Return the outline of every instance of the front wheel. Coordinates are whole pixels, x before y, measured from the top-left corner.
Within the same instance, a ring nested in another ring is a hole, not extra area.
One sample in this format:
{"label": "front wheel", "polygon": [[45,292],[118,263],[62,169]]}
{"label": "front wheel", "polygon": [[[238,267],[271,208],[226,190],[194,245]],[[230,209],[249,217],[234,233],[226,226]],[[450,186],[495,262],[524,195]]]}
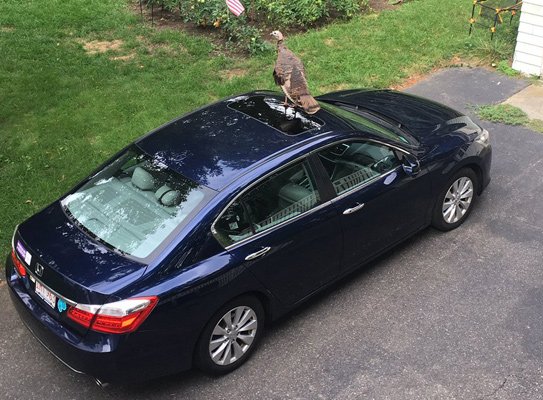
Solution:
{"label": "front wheel", "polygon": [[195,356],[195,362],[198,367],[205,372],[213,374],[225,374],[235,369],[245,362],[254,349],[264,329],[265,315],[262,305],[256,298],[249,296],[242,296],[224,305],[210,320],[204,329],[196,347]]}
{"label": "front wheel", "polygon": [[462,224],[468,217],[472,209],[477,196],[478,181],[477,176],[473,170],[469,168],[464,168],[453,175],[438,197],[434,210],[432,220],[432,226],[443,231],[448,231],[456,228]]}

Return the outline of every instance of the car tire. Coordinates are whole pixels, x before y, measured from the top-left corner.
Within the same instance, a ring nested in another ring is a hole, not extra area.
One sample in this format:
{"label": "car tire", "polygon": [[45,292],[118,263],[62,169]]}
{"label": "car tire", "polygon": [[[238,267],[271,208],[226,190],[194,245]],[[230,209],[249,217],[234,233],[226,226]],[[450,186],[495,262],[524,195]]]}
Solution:
{"label": "car tire", "polygon": [[471,212],[477,197],[479,181],[476,174],[471,168],[463,168],[457,172],[452,176],[439,194],[433,211],[432,222],[432,226],[441,231],[449,231],[458,227],[465,221]]}
{"label": "car tire", "polygon": [[265,318],[264,308],[258,299],[252,296],[241,296],[226,304],[213,315],[202,332],[195,349],[195,365],[207,374],[220,375],[228,373],[242,365],[249,357],[254,350],[264,330]]}

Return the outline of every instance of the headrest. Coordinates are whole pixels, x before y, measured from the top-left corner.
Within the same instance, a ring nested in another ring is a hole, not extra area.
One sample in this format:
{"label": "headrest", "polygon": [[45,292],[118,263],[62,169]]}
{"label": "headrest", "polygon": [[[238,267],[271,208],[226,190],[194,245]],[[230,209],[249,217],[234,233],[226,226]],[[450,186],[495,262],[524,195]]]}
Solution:
{"label": "headrest", "polygon": [[181,193],[177,190],[175,190],[166,185],[162,185],[155,193],[156,198],[165,206],[172,206],[177,205]]}
{"label": "headrest", "polygon": [[140,167],[136,167],[133,173],[131,181],[135,186],[142,190],[150,190],[154,189],[155,182],[153,176],[148,172],[144,169]]}

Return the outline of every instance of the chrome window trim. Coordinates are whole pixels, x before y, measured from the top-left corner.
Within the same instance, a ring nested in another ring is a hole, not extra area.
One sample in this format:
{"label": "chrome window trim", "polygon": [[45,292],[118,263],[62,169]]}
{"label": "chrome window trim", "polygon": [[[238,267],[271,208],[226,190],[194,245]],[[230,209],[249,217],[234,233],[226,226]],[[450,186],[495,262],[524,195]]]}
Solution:
{"label": "chrome window trim", "polygon": [[278,171],[298,162],[305,159],[307,160],[310,155],[317,153],[328,147],[345,142],[356,141],[369,141],[393,148],[403,153],[411,155],[409,152],[399,147],[371,138],[363,138],[365,137],[355,138],[351,137],[330,143],[301,156],[269,172],[245,188],[226,205],[212,224],[210,229],[215,239],[221,247],[228,251],[251,241],[277,229],[289,223],[296,221],[302,217],[319,210],[325,206],[329,205],[349,195],[366,187],[370,184],[395,171],[401,167],[401,165],[391,170],[376,176],[363,184],[341,194],[326,202],[320,204],[305,212],[262,231],[240,240],[227,246],[223,246],[217,237],[218,232],[215,227],[216,223],[223,215],[230,206],[248,191]]}

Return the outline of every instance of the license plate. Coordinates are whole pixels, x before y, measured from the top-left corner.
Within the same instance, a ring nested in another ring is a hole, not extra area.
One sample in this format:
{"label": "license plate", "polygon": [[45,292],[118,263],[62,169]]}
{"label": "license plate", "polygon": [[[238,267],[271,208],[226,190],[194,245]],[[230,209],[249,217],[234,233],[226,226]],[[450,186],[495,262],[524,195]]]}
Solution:
{"label": "license plate", "polygon": [[45,287],[37,281],[35,283],[35,291],[38,296],[45,301],[48,305],[54,309],[56,304],[57,297],[50,291]]}

